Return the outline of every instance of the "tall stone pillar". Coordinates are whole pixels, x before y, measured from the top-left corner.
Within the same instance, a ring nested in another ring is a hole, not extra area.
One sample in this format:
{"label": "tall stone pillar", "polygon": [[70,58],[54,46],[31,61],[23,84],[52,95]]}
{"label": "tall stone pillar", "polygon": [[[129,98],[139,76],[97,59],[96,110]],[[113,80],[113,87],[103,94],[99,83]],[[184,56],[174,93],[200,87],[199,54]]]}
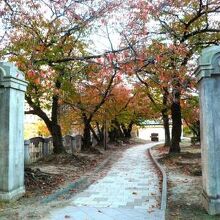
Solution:
{"label": "tall stone pillar", "polygon": [[200,98],[200,123],[201,135],[202,157],[203,193],[203,202],[204,206],[210,215],[220,214],[220,46],[213,46],[203,50],[201,55],[198,61],[198,67],[195,73],[197,77],[199,86]]}
{"label": "tall stone pillar", "polygon": [[24,107],[24,97],[27,85],[27,83],[24,78],[24,76],[13,64],[5,62],[0,62],[0,200],[5,200],[5,201],[18,198],[25,192],[24,185],[24,139],[23,135]]}

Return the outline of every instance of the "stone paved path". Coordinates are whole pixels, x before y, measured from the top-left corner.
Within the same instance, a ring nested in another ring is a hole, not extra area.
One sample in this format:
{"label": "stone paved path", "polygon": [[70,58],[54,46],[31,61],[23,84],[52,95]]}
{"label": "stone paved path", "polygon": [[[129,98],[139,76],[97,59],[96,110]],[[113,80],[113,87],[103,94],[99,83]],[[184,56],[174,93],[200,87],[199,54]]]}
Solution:
{"label": "stone paved path", "polygon": [[64,208],[51,212],[49,216],[44,219],[62,220],[60,219],[86,220],[137,220],[154,219],[160,220],[164,218],[164,213],[159,210],[161,193],[160,192],[159,179],[156,168],[155,168],[146,151],[153,144],[147,144],[143,145],[140,145],[127,149],[123,154],[122,158],[113,165],[105,177],[92,184],[88,188],[71,199],[70,205]]}

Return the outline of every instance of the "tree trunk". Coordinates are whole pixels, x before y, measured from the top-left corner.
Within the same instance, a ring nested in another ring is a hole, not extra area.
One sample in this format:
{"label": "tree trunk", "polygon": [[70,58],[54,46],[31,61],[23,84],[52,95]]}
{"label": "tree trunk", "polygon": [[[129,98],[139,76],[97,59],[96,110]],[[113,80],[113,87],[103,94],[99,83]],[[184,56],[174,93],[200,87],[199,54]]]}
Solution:
{"label": "tree trunk", "polygon": [[165,142],[164,146],[168,146],[169,147],[171,143],[170,137],[169,122],[169,118],[167,114],[167,112],[166,114],[163,110],[162,112],[162,116],[164,129],[165,135]]}
{"label": "tree trunk", "polygon": [[131,121],[127,127],[123,124],[122,123],[122,127],[121,125],[125,138],[131,138],[131,133],[133,125],[133,121],[132,123]]}
{"label": "tree trunk", "polygon": [[172,124],[172,139],[169,153],[176,152],[180,152],[180,146],[182,127],[181,107],[180,104],[180,93],[178,90],[174,90],[174,97],[173,102],[171,106]]}
{"label": "tree trunk", "polygon": [[168,111],[168,106],[167,108],[168,103],[168,99],[169,93],[167,88],[165,86],[163,89],[163,108],[161,114],[162,112],[162,117],[164,129],[165,135],[165,142],[164,146],[170,146],[171,142],[170,137],[169,122]]}
{"label": "tree trunk", "polygon": [[122,130],[118,121],[116,119],[115,123],[118,135],[118,136],[119,139],[123,139],[124,137],[123,131]]}
{"label": "tree trunk", "polygon": [[104,125],[101,126],[101,129],[99,124],[100,123],[96,122],[96,126],[98,133],[99,140],[99,144],[102,144],[104,140]]}
{"label": "tree trunk", "polygon": [[91,131],[93,136],[97,142],[98,144],[100,142],[100,138],[99,137],[96,133],[92,126],[90,124],[90,131]]}
{"label": "tree trunk", "polygon": [[84,150],[88,150],[92,145],[91,140],[90,125],[90,121],[87,117],[85,113],[84,112],[82,116],[83,118],[84,127],[83,136],[83,142],[82,149]]}
{"label": "tree trunk", "polygon": [[90,148],[92,144],[91,141],[90,127],[89,124],[84,124],[84,128],[83,139],[83,149],[86,150]]}
{"label": "tree trunk", "polygon": [[119,122],[115,119],[113,121],[112,119],[111,125],[112,123],[111,130],[110,129],[109,134],[110,142],[115,142],[120,139],[124,138],[124,135],[122,131],[121,130]]}
{"label": "tree trunk", "polygon": [[52,124],[51,127],[52,127],[51,129],[51,133],[53,140],[53,148],[54,146],[53,152],[56,154],[64,153],[65,151],[63,144],[62,138],[62,134],[60,125],[56,124]]}
{"label": "tree trunk", "polygon": [[33,114],[38,116],[43,120],[47,127],[53,139],[54,153],[57,154],[65,152],[65,151],[62,140],[62,134],[60,126],[58,123],[58,96],[54,96],[53,98],[52,107],[52,114],[51,121],[45,112],[37,105],[33,102],[30,96],[25,96],[27,103],[34,109],[27,112],[25,113],[29,114]]}
{"label": "tree trunk", "polygon": [[[54,148],[53,150],[55,154],[57,154],[65,152],[64,145],[63,147],[62,135],[61,128],[59,124],[58,118],[59,114],[59,97],[58,95],[54,95],[52,98],[52,105],[51,126],[52,127],[50,131],[51,131],[52,136],[53,140],[53,144]],[[56,88],[59,89],[60,89],[60,85],[61,86],[59,81],[57,81],[56,84]]]}

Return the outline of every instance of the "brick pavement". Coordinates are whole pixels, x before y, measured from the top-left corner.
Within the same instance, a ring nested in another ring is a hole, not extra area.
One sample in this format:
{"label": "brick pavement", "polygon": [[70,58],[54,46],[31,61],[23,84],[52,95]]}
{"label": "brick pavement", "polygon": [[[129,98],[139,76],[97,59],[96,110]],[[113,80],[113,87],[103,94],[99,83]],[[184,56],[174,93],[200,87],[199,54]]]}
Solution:
{"label": "brick pavement", "polygon": [[122,157],[111,167],[106,176],[89,186],[87,189],[73,197],[67,207],[53,211],[50,214],[46,219],[60,220],[61,219],[86,220],[133,220],[157,219],[160,220],[164,218],[164,214],[163,211],[159,210],[161,193],[160,194],[159,178],[157,174],[157,170],[146,152],[147,149],[152,146],[152,142],[151,144],[139,145],[128,149],[124,152]]}

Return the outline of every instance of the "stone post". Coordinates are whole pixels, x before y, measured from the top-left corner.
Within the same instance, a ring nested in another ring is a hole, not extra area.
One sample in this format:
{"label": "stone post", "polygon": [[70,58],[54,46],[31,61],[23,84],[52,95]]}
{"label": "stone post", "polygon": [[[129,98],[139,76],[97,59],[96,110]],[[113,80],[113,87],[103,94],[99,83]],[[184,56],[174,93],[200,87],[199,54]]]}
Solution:
{"label": "stone post", "polygon": [[5,200],[5,201],[18,198],[25,192],[24,185],[24,138],[23,134],[24,106],[24,97],[27,85],[27,83],[24,78],[24,76],[13,64],[5,62],[0,62],[0,200]]}
{"label": "stone post", "polygon": [[200,96],[200,123],[201,135],[202,157],[203,193],[203,202],[204,206],[210,215],[220,214],[220,46],[213,46],[203,50],[201,55],[198,61],[198,67],[195,72],[198,80]]}
{"label": "stone post", "polygon": [[29,150],[30,140],[24,140],[24,164],[26,165],[30,163],[31,157],[30,159],[30,154]]}

